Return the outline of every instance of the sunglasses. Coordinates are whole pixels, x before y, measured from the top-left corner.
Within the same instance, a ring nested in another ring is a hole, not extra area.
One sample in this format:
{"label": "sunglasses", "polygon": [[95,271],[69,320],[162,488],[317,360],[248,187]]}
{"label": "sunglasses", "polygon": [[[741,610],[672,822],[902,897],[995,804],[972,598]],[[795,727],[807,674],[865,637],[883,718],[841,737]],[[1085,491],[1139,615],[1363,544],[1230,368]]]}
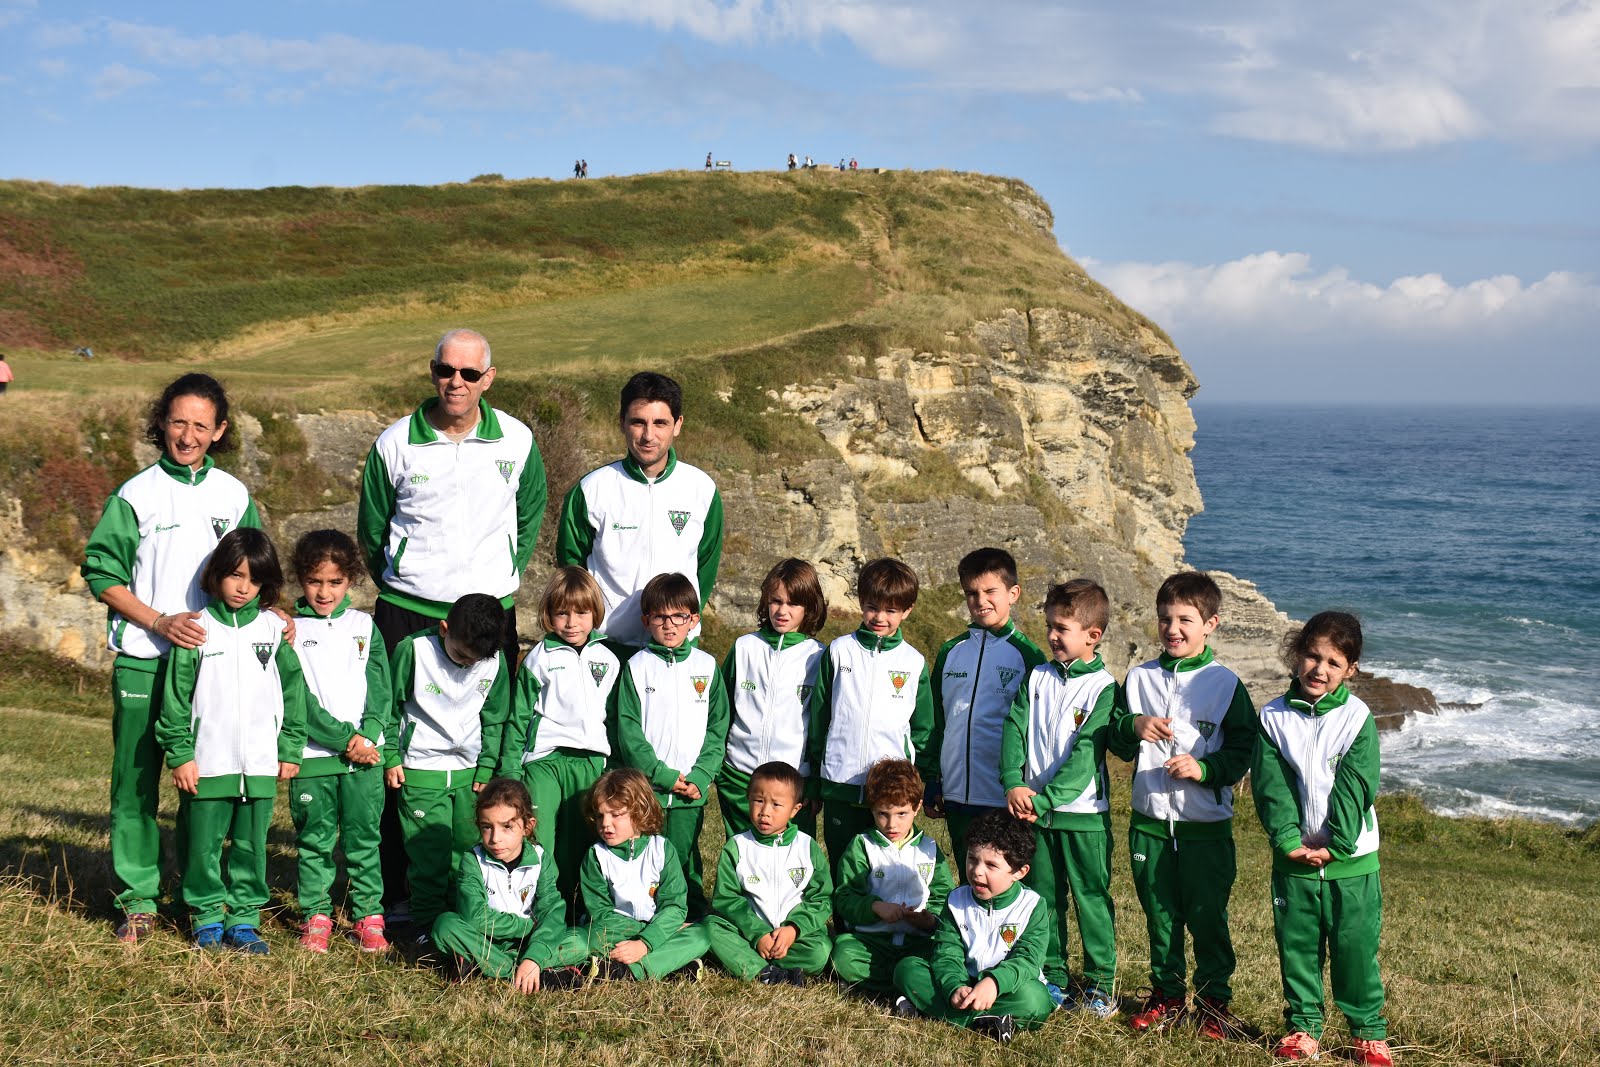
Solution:
{"label": "sunglasses", "polygon": [[429,366],[433,377],[442,381],[450,380],[454,375],[459,374],[464,382],[470,384],[478,382],[489,371],[466,367],[455,367],[439,361],[432,361]]}

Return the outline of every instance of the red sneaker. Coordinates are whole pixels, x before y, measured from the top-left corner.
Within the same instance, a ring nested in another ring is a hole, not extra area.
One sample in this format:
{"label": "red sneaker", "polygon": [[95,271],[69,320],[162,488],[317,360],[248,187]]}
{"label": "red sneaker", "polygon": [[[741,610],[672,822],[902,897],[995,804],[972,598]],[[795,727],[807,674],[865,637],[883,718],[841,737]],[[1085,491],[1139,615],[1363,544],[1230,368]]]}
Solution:
{"label": "red sneaker", "polygon": [[299,941],[302,948],[320,954],[325,954],[328,950],[333,925],[330,917],[325,914],[317,914],[310,917],[305,921]]}
{"label": "red sneaker", "polygon": [[1383,1039],[1358,1039],[1353,1039],[1346,1053],[1350,1060],[1365,1067],[1393,1067],[1393,1057],[1387,1041]]}
{"label": "red sneaker", "polygon": [[1250,1040],[1260,1035],[1241,1019],[1232,1013],[1226,1001],[1202,995],[1196,1002],[1197,1027],[1198,1035],[1203,1039],[1222,1041],[1235,1040]]}
{"label": "red sneaker", "polygon": [[386,938],[385,920],[383,915],[375,914],[356,921],[351,937],[357,942],[361,951],[372,953],[381,953],[389,951],[391,947],[390,943]]}
{"label": "red sneaker", "polygon": [[1141,1008],[1129,1018],[1129,1027],[1137,1033],[1165,1031],[1182,1021],[1187,1016],[1187,1000],[1184,996],[1172,997],[1154,991],[1145,1000]]}
{"label": "red sneaker", "polygon": [[126,944],[133,945],[153,935],[157,925],[157,916],[153,913],[128,913],[115,932],[116,939]]}
{"label": "red sneaker", "polygon": [[1273,1053],[1274,1059],[1279,1061],[1316,1060],[1320,1058],[1321,1049],[1318,1041],[1305,1031],[1297,1031],[1288,1034],[1280,1040]]}

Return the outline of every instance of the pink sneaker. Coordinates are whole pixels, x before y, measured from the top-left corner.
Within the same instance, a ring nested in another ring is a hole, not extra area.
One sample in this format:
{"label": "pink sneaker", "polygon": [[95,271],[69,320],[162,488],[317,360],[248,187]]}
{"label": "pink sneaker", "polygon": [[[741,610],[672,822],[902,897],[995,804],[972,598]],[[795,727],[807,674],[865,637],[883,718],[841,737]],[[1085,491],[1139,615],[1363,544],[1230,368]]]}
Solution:
{"label": "pink sneaker", "polygon": [[299,941],[303,949],[324,955],[328,950],[333,923],[327,914],[317,914],[310,917],[305,921]]}
{"label": "pink sneaker", "polygon": [[380,913],[363,918],[355,923],[352,936],[357,942],[361,951],[372,953],[381,953],[389,951],[391,946],[385,935],[385,919]]}
{"label": "pink sneaker", "polygon": [[1296,1031],[1288,1034],[1280,1040],[1273,1052],[1274,1059],[1278,1061],[1305,1060],[1319,1060],[1321,1051],[1319,1042],[1308,1033],[1303,1031]]}
{"label": "pink sneaker", "polygon": [[1393,1067],[1393,1057],[1387,1041],[1382,1039],[1358,1039],[1352,1040],[1346,1056],[1353,1061],[1366,1067]]}

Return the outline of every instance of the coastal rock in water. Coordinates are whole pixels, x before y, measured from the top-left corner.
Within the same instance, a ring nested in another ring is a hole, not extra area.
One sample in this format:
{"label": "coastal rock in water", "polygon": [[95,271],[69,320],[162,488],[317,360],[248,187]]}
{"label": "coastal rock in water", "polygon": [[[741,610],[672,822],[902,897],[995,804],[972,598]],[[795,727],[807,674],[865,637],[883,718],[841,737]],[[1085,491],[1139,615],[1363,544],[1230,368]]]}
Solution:
{"label": "coastal rock in water", "polygon": [[1438,714],[1440,706],[1434,694],[1426,688],[1397,682],[1387,678],[1362,672],[1357,674],[1348,684],[1349,689],[1369,706],[1378,729],[1384,731],[1398,729],[1409,715],[1416,713]]}

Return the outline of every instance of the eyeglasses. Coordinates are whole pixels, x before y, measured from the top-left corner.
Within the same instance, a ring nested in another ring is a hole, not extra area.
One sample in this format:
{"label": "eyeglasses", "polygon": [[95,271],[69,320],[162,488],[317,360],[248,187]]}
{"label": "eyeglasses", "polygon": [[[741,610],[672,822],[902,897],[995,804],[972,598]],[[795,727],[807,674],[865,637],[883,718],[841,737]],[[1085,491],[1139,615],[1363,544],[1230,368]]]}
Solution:
{"label": "eyeglasses", "polygon": [[687,625],[693,617],[689,614],[680,612],[671,614],[661,613],[656,613],[649,616],[649,620],[658,624],[670,624],[677,627],[681,627]]}
{"label": "eyeglasses", "polygon": [[489,371],[466,367],[455,367],[439,361],[432,361],[429,366],[433,377],[442,381],[448,381],[458,373],[465,383],[471,384],[476,383]]}

